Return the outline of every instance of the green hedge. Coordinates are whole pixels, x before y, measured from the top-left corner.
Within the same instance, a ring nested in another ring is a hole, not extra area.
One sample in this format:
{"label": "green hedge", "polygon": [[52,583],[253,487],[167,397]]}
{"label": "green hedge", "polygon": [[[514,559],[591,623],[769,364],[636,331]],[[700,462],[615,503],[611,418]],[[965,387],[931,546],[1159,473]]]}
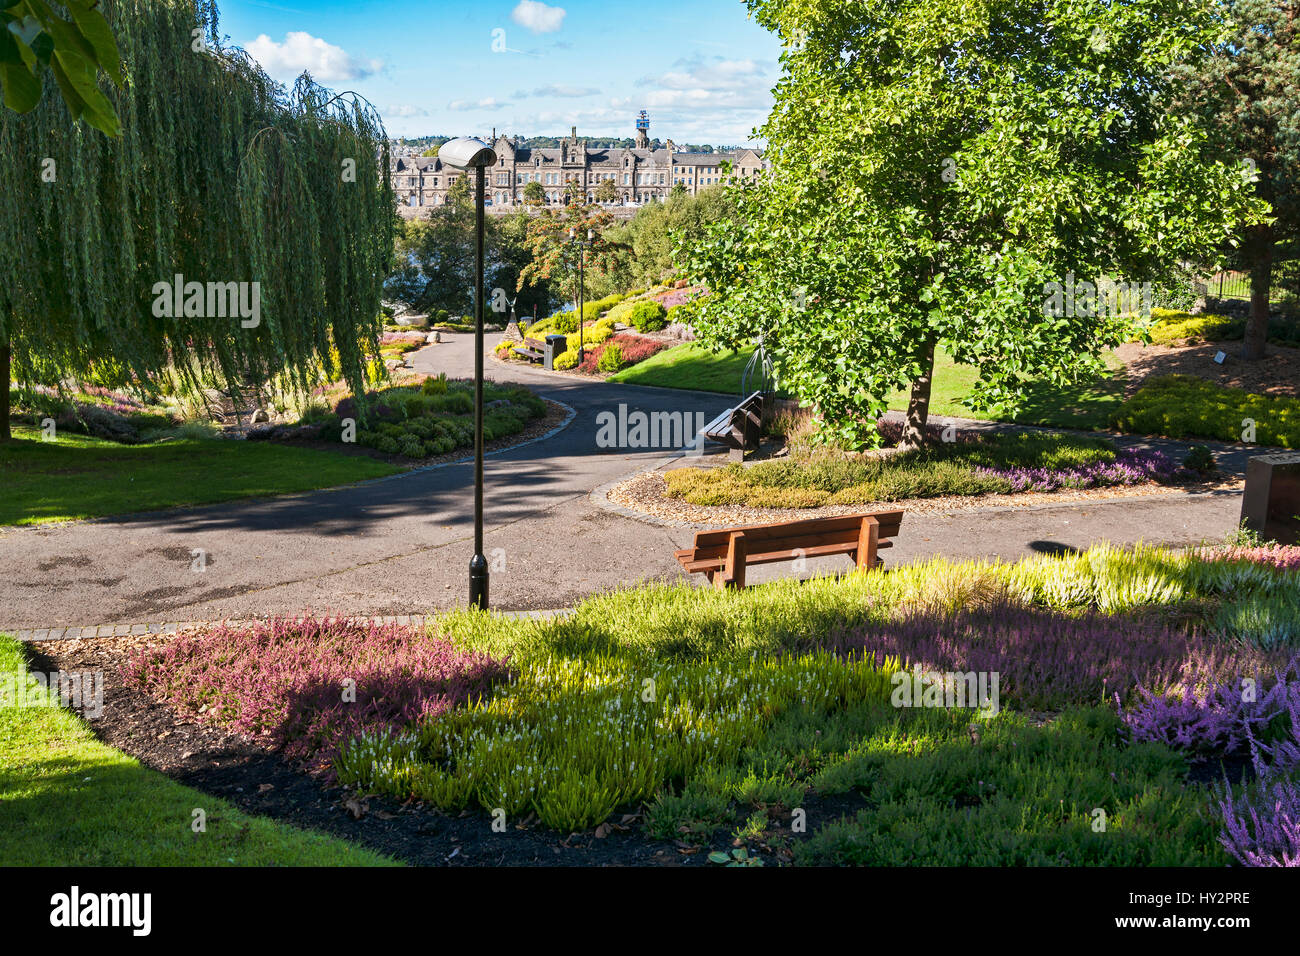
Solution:
{"label": "green hedge", "polygon": [[1255,422],[1255,443],[1288,448],[1300,448],[1300,399],[1254,394],[1241,389],[1228,388],[1187,376],[1174,375],[1151,379],[1116,411],[1112,424],[1121,431],[1177,438],[1202,438],[1233,442],[1242,441],[1246,418]]}

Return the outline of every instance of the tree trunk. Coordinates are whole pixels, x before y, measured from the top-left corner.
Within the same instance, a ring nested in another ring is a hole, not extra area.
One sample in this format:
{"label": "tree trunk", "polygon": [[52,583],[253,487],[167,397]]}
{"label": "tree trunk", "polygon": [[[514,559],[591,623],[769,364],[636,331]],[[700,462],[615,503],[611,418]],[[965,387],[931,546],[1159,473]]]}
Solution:
{"label": "tree trunk", "polygon": [[922,374],[913,383],[900,446],[906,449],[920,448],[928,442],[926,427],[928,420],[934,366],[935,342],[930,340],[925,346],[921,357],[922,363]]}
{"label": "tree trunk", "polygon": [[0,345],[0,442],[8,442],[12,437],[10,422],[10,387],[11,365],[11,350],[8,344]]}
{"label": "tree trunk", "polygon": [[1248,360],[1258,360],[1264,357],[1269,322],[1271,281],[1274,256],[1274,243],[1270,232],[1261,232],[1253,246],[1250,264],[1251,286],[1251,309],[1244,333],[1242,358]]}

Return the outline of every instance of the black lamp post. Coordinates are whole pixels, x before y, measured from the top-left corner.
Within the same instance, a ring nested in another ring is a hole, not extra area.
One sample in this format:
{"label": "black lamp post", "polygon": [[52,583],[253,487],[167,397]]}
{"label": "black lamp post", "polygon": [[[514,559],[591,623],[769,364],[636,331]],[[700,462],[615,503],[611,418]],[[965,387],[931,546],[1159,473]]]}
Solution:
{"label": "black lamp post", "polygon": [[[583,240],[578,237],[576,228],[570,228],[569,233],[570,239],[577,243],[579,252],[579,272],[577,312],[580,340],[580,346],[578,352],[578,364],[583,363],[585,350],[583,316],[584,304],[584,260],[585,244]],[[594,238],[594,230],[588,229],[586,233],[586,243],[590,243]]]}
{"label": "black lamp post", "polygon": [[475,511],[474,554],[470,561],[469,578],[469,606],[483,610],[488,609],[489,593],[489,571],[483,543],[483,435],[484,257],[486,168],[495,165],[497,156],[491,147],[476,138],[459,138],[442,145],[438,157],[447,165],[476,172],[475,323]]}

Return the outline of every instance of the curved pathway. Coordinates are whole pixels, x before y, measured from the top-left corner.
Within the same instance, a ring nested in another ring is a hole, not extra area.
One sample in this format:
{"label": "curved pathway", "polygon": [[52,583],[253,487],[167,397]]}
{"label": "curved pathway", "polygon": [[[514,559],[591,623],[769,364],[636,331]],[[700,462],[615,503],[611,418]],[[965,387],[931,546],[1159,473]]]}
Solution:
{"label": "curved pathway", "polygon": [[[410,615],[464,604],[473,531],[472,460],[359,485],[299,495],[50,526],[0,530],[0,629],[69,627],[97,624],[202,620],[310,612],[355,615]],[[726,395],[599,383],[486,361],[487,378],[525,384],[576,412],[570,425],[549,438],[492,454],[485,460],[485,522],[493,607],[522,610],[566,606],[593,592],[652,578],[681,578],[672,551],[689,544],[694,532],[632,520],[594,502],[591,491],[631,473],[656,467],[673,452],[599,449],[596,417],[602,412],[679,412],[711,418],[728,405]],[[889,563],[935,555],[1016,557],[1036,551],[1085,546],[1099,540],[1180,544],[1219,539],[1237,523],[1241,496],[1234,493],[1115,501],[908,518]],[[443,343],[412,354],[416,369],[463,378],[473,374],[473,335],[445,335]],[[754,568],[754,581],[790,573],[787,566]],[[1244,472],[1245,453],[1227,448],[1226,464]],[[206,571],[190,570],[193,548],[207,553]],[[845,561],[809,562],[813,571],[845,568]]]}

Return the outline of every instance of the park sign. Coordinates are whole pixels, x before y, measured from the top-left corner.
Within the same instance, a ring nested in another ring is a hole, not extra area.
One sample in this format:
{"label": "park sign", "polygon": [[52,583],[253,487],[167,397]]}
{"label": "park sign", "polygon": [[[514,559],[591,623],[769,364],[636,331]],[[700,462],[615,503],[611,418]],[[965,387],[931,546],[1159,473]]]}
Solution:
{"label": "park sign", "polygon": [[1300,544],[1300,452],[1290,452],[1253,457],[1248,462],[1241,518],[1246,527],[1265,538],[1284,544]]}

